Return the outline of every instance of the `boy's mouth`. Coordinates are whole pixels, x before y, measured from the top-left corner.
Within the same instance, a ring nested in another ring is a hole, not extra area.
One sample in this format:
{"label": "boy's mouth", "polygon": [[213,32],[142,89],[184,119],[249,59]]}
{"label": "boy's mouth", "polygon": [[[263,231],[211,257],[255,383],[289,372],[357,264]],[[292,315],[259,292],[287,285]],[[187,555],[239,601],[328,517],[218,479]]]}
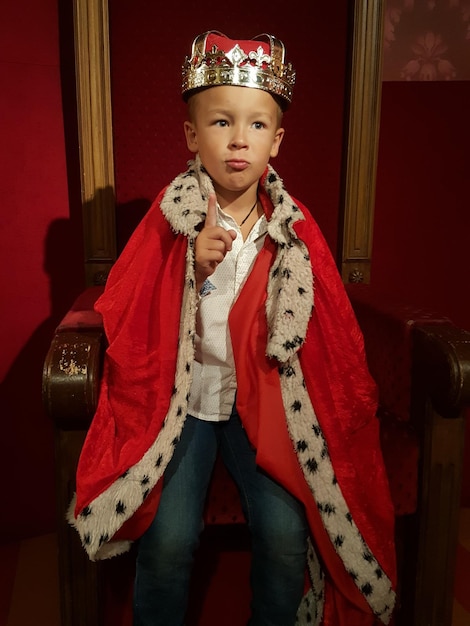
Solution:
{"label": "boy's mouth", "polygon": [[232,159],[226,161],[227,166],[234,170],[241,171],[247,168],[249,164],[248,163],[247,161],[243,160]]}

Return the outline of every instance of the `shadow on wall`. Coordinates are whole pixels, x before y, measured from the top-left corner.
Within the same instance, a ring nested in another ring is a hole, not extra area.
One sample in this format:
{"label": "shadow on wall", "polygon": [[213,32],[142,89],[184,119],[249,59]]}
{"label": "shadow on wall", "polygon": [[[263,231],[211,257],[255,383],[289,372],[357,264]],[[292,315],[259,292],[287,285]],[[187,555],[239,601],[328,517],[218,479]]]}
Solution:
{"label": "shadow on wall", "polygon": [[119,255],[133,232],[144,216],[150,207],[151,203],[150,201],[144,198],[138,198],[128,202],[119,204],[116,207],[116,220],[117,242],[117,250]]}
{"label": "shadow on wall", "polygon": [[0,535],[4,541],[49,532],[55,528],[54,465],[53,428],[42,404],[41,390],[43,362],[55,328],[84,285],[81,239],[81,230],[69,219],[57,219],[51,223],[45,239],[44,256],[44,268],[50,278],[50,315],[35,330],[16,358],[0,386],[0,403],[2,419],[2,436],[0,442],[0,474],[2,478],[2,513],[0,527]]}
{"label": "shadow on wall", "polygon": [[[0,536],[5,541],[54,531],[56,518],[55,499],[54,452],[53,426],[42,404],[42,372],[44,360],[57,325],[85,286],[81,223],[72,219],[57,219],[50,224],[44,244],[44,269],[49,276],[50,315],[34,331],[16,358],[0,385],[0,402],[3,430],[0,442],[0,474],[2,478],[1,490],[4,507],[0,525]],[[149,200],[135,200],[116,207],[119,251],[123,247],[135,227],[150,206]]]}

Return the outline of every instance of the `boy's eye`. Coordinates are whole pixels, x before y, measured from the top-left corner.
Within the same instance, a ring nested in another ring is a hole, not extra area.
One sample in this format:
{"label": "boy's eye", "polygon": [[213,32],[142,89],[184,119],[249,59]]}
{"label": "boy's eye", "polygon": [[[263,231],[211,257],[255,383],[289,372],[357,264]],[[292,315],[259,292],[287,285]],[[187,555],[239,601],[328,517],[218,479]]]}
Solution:
{"label": "boy's eye", "polygon": [[215,124],[221,127],[224,127],[228,125],[228,124],[227,120],[219,119],[221,120],[216,120]]}
{"label": "boy's eye", "polygon": [[257,129],[262,129],[264,128],[264,124],[261,122],[254,122],[253,126]]}

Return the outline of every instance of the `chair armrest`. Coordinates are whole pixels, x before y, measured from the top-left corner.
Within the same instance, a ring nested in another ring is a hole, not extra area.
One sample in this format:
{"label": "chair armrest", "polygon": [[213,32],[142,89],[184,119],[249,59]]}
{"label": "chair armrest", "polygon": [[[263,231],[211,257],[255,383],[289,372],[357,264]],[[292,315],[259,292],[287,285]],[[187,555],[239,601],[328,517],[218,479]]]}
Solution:
{"label": "chair armrest", "polygon": [[445,418],[457,418],[470,404],[470,332],[457,327],[449,322],[440,324],[417,324],[413,331],[414,339],[413,362],[414,368],[413,377],[416,383],[431,400],[438,413]]}
{"label": "chair armrest", "polygon": [[379,387],[380,405],[384,411],[395,416],[398,421],[408,421],[410,417],[412,394],[411,386],[418,388],[430,398],[436,410],[444,417],[457,416],[470,402],[470,332],[456,326],[446,317],[434,312],[386,300],[367,286],[348,286],[348,293],[363,333],[369,368]]}
{"label": "chair armrest", "polygon": [[87,430],[97,406],[103,357],[106,343],[101,317],[93,308],[96,300],[102,292],[102,288],[91,287],[82,293],[60,323],[56,330],[44,362],[42,384],[42,394],[45,407],[49,415],[54,421],[57,427],[64,430]]}

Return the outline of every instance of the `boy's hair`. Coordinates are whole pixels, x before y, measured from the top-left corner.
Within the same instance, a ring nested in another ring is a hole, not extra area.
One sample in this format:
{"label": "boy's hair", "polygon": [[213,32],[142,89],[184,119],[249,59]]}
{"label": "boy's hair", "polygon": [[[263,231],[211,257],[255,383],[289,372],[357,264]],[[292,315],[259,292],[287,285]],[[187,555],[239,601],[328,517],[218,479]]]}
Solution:
{"label": "boy's hair", "polygon": [[262,34],[251,40],[233,40],[218,31],[208,31],[194,38],[191,56],[186,58],[182,67],[182,95],[186,101],[194,92],[203,88],[228,85],[261,89],[270,93],[279,103],[282,110],[286,110],[291,102],[295,78],[295,72],[291,64],[285,61],[285,49],[283,43],[272,35]]}

